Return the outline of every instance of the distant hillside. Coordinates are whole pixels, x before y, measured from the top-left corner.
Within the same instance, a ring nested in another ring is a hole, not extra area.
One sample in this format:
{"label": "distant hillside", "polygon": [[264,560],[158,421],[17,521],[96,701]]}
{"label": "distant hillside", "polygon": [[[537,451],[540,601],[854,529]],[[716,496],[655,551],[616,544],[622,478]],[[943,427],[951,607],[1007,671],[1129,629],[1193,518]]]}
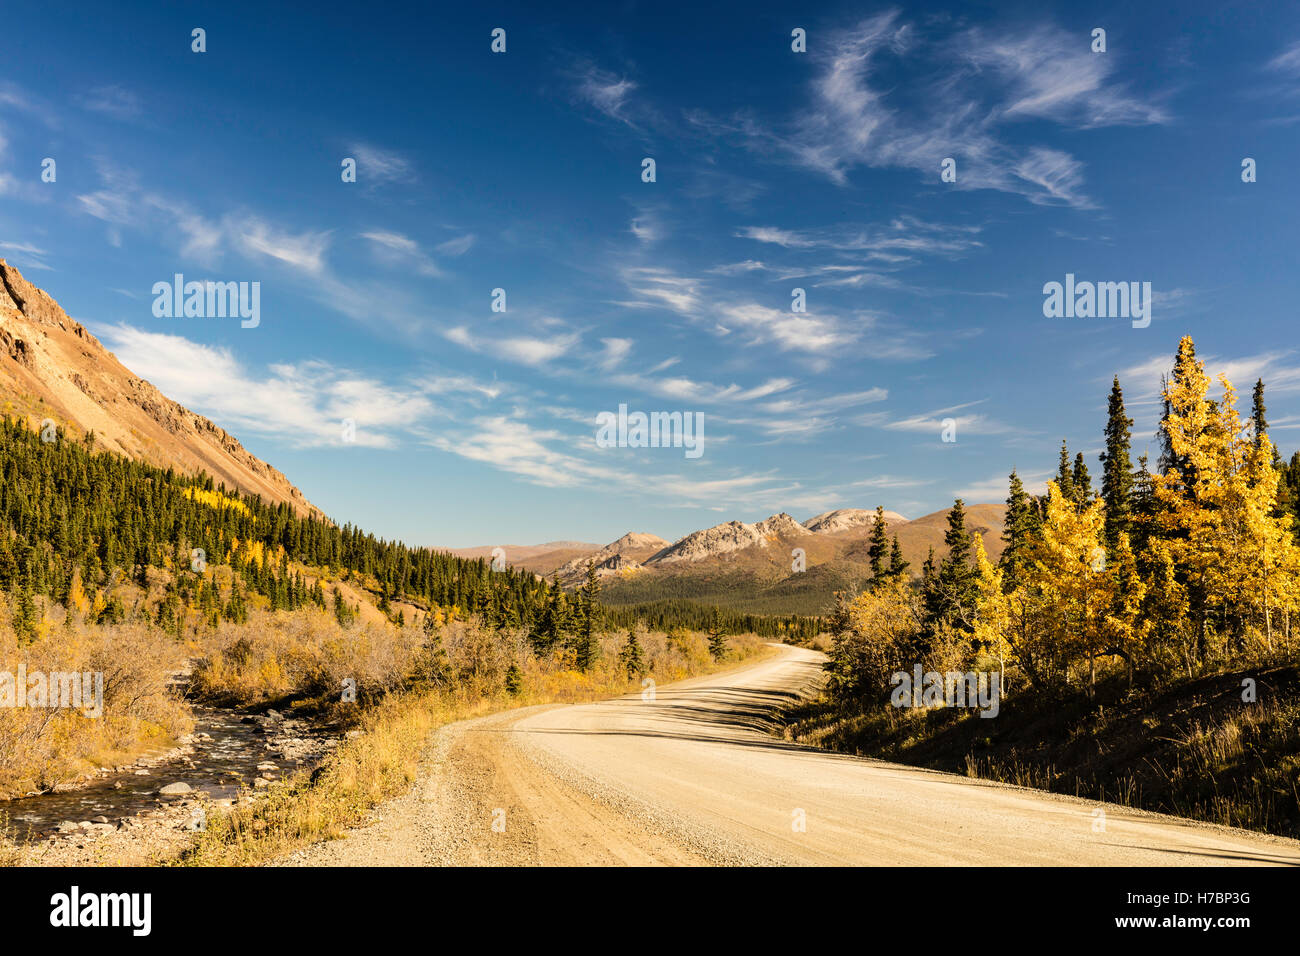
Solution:
{"label": "distant hillside", "polygon": [[[743,613],[817,615],[827,613],[836,590],[857,591],[870,579],[868,548],[875,511],[842,508],[799,523],[782,513],[753,524],[731,521],[692,533],[640,563],[624,561],[604,570],[603,602],[614,606],[669,600],[686,600],[727,607]],[[931,547],[938,560],[948,553],[944,542],[949,512],[948,508],[911,521],[886,511],[886,534],[896,535],[912,576],[918,576]],[[966,529],[981,535],[990,560],[996,561],[1003,551],[1002,533],[1005,505],[980,504],[966,507]],[[575,584],[586,561],[572,563],[573,575],[560,581]],[[795,549],[801,550],[805,570],[795,571]],[[828,530],[811,531],[810,526]]]}
{"label": "distant hillside", "polygon": [[439,549],[459,557],[491,560],[496,547],[501,547],[505,553],[505,560],[508,565],[549,577],[564,564],[581,556],[590,554],[600,549],[600,544],[565,540],[533,545],[487,545],[453,549]]}
{"label": "distant hillside", "polygon": [[[891,534],[896,533],[905,559],[910,563],[912,575],[918,575],[930,548],[934,548],[937,558],[946,555],[947,548],[943,541],[947,530],[949,509],[943,509],[910,521],[897,527],[888,525]],[[1004,525],[1006,508],[1004,504],[965,505],[967,531],[982,534],[984,546],[990,560],[996,562],[1005,547],[1001,537]],[[844,559],[867,562],[867,542],[863,540],[850,545],[843,554]]]}
{"label": "distant hillside", "polygon": [[49,418],[75,436],[94,431],[97,447],[191,476],[204,470],[220,483],[260,497],[269,504],[288,503],[301,515],[320,514],[282,473],[249,452],[232,436],[206,418],[188,410],[127,369],[82,325],[72,320],[48,294],[30,284],[17,270],[0,258],[0,412],[24,419],[33,429]]}

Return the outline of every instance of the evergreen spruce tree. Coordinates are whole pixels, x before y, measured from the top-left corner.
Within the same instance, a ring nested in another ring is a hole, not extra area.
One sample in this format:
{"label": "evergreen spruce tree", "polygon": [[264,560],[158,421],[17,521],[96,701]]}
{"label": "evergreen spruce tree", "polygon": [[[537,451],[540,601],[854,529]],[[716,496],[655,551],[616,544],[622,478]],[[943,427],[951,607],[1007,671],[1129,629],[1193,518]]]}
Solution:
{"label": "evergreen spruce tree", "polygon": [[1082,452],[1076,454],[1071,477],[1071,485],[1074,503],[1081,509],[1085,509],[1091,502],[1092,496],[1091,479]]}
{"label": "evergreen spruce tree", "polygon": [[903,556],[897,534],[893,534],[890,556],[889,575],[894,580],[905,579],[910,566]]}
{"label": "evergreen spruce tree", "polygon": [[1027,493],[1015,469],[1009,475],[1009,493],[1006,503],[1007,507],[1002,538],[1005,544],[999,564],[1003,572],[1003,588],[1006,593],[1011,593],[1019,583],[1022,569],[1040,523],[1038,510],[1035,503]]}
{"label": "evergreen spruce tree", "polygon": [[535,654],[541,656],[549,653],[556,645],[560,636],[558,624],[560,589],[557,582],[546,592],[540,612],[535,619],[529,633],[529,641]]}
{"label": "evergreen spruce tree", "polygon": [[1129,531],[1134,478],[1130,456],[1132,419],[1126,416],[1121,387],[1117,375],[1113,380],[1108,405],[1108,417],[1105,431],[1106,449],[1099,458],[1103,466],[1102,491],[1105,513],[1104,541],[1109,552],[1113,553],[1119,542],[1120,535]]}
{"label": "evergreen spruce tree", "polygon": [[[1262,379],[1257,379],[1252,395],[1252,416],[1254,439],[1256,447],[1262,446],[1264,438],[1268,436],[1268,425],[1266,417],[1266,409],[1264,401],[1264,384]],[[1271,453],[1271,460],[1274,468],[1280,469],[1284,465],[1275,444]],[[1284,494],[1284,487],[1279,484],[1279,495]]]}
{"label": "evergreen spruce tree", "polygon": [[522,690],[522,672],[517,663],[512,662],[507,671],[505,678],[505,689],[512,696],[518,696]]}
{"label": "evergreen spruce tree", "polygon": [[886,561],[889,555],[889,541],[886,534],[886,525],[882,506],[877,504],[868,552],[872,577],[871,582],[873,586],[879,585],[886,578]]}
{"label": "evergreen spruce tree", "polygon": [[971,561],[974,537],[965,529],[965,513],[962,499],[956,498],[948,516],[948,529],[944,538],[949,552],[940,565],[938,576],[940,619],[945,623],[968,633],[973,629],[975,604],[977,597],[977,572]]}
{"label": "evergreen spruce tree", "polygon": [[727,638],[729,630],[716,605],[712,610],[707,631],[708,637],[708,649],[714,660],[723,660],[728,650]]}
{"label": "evergreen spruce tree", "polygon": [[351,607],[347,604],[338,588],[333,588],[333,613],[339,625],[345,628],[350,627],[354,620],[354,613]]}
{"label": "evergreen spruce tree", "polygon": [[1252,395],[1252,410],[1251,417],[1253,424],[1254,440],[1257,448],[1261,445],[1263,437],[1267,435],[1268,429],[1266,418],[1266,408],[1264,402],[1264,385],[1261,377],[1255,384]]}
{"label": "evergreen spruce tree", "polygon": [[643,653],[637,635],[635,626],[628,628],[627,639],[619,653],[619,663],[626,673],[629,680],[634,680],[644,672],[644,664]]}
{"label": "evergreen spruce tree", "polygon": [[1076,500],[1073,482],[1070,460],[1066,441],[1063,439],[1059,456],[1057,482],[1058,487],[1063,497],[1069,500]]}
{"label": "evergreen spruce tree", "polygon": [[934,634],[939,622],[943,608],[934,549],[932,546],[922,566],[921,590],[923,609],[923,630],[929,635]]}
{"label": "evergreen spruce tree", "polygon": [[[851,653],[854,635],[850,603],[845,591],[835,591],[835,604],[826,621],[826,630],[831,636],[831,648],[823,668],[828,673],[828,689],[833,697],[842,699],[850,695],[857,684],[857,679]],[[930,567],[933,561],[926,561],[926,568]]]}
{"label": "evergreen spruce tree", "polygon": [[1277,493],[1278,513],[1290,514],[1292,518],[1292,528],[1295,540],[1300,543],[1300,451],[1294,454],[1289,462],[1279,462],[1278,467],[1280,473]]}
{"label": "evergreen spruce tree", "polygon": [[1149,469],[1147,457],[1145,453],[1138,458],[1138,468],[1134,474],[1128,519],[1131,538],[1131,551],[1140,556],[1146,553],[1147,545],[1154,530],[1153,522],[1157,509],[1154,487],[1154,478]]}
{"label": "evergreen spruce tree", "polygon": [[38,633],[39,615],[29,587],[24,583],[19,589],[14,599],[12,626],[17,636],[19,645],[29,644],[36,640]]}
{"label": "evergreen spruce tree", "polygon": [[[1194,344],[1190,336],[1184,336],[1180,341],[1176,354],[1172,377],[1162,380],[1163,413],[1158,432],[1161,442],[1161,454],[1157,464],[1159,474],[1164,475],[1172,471],[1185,478],[1185,487],[1192,488],[1195,483],[1195,470],[1187,457],[1174,454],[1168,426],[1172,408],[1168,397],[1170,389],[1185,389],[1188,384],[1196,379],[1199,373]],[[1188,439],[1195,441],[1197,436],[1189,434]]]}
{"label": "evergreen spruce tree", "polygon": [[431,611],[424,616],[421,625],[423,639],[416,660],[413,676],[415,683],[437,686],[444,686],[450,678],[447,655],[442,643],[441,632],[435,614]]}
{"label": "evergreen spruce tree", "polygon": [[596,633],[598,625],[599,607],[597,600],[601,587],[594,563],[589,560],[584,583],[577,591],[576,626],[574,638],[575,664],[580,671],[587,672],[594,664],[599,652]]}

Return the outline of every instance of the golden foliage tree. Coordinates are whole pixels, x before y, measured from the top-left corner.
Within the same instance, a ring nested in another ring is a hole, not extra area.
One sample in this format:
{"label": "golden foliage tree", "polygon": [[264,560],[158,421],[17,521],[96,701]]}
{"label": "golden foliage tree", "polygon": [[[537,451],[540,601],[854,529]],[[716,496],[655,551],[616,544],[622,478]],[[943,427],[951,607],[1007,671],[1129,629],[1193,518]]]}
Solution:
{"label": "golden foliage tree", "polygon": [[1154,477],[1154,491],[1158,506],[1154,519],[1158,537],[1183,586],[1190,617],[1182,635],[1183,656],[1190,671],[1216,651],[1223,657],[1256,645],[1268,652],[1274,651],[1280,616],[1282,640],[1290,646],[1290,617],[1297,604],[1300,554],[1293,541],[1290,516],[1276,509],[1279,474],[1272,465],[1273,447],[1267,435],[1252,436],[1238,413],[1236,392],[1224,375],[1219,377],[1222,394],[1218,401],[1209,400],[1210,381],[1200,361],[1186,361],[1163,391],[1169,411],[1161,425],[1173,457],[1165,472]]}

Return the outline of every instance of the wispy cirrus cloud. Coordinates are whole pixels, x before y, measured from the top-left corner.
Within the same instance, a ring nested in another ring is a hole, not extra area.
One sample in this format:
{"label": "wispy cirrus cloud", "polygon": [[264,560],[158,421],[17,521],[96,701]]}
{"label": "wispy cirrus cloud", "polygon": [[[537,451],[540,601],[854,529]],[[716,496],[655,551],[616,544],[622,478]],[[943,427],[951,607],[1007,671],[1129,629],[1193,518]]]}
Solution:
{"label": "wispy cirrus cloud", "polygon": [[838,318],[826,314],[800,313],[753,301],[738,301],[720,293],[707,293],[703,280],[677,275],[660,267],[634,267],[623,270],[622,277],[637,300],[623,304],[666,309],[701,325],[720,337],[735,335],[747,346],[774,345],[782,351],[792,350],[814,353],[825,353],[854,340],[855,336]]}
{"label": "wispy cirrus cloud", "polygon": [[46,262],[49,254],[46,250],[27,243],[8,241],[0,241],[0,253],[4,253],[7,259],[17,255],[22,266],[27,269],[48,270],[53,268]]}
{"label": "wispy cirrus cloud", "polygon": [[836,318],[811,312],[795,313],[788,308],[782,309],[751,302],[719,306],[716,315],[718,329],[723,334],[738,333],[748,345],[773,345],[782,351],[797,351],[817,353],[826,353],[855,341],[857,336]]}
{"label": "wispy cirrus cloud", "polygon": [[369,188],[393,184],[410,184],[418,181],[413,163],[403,155],[395,151],[360,142],[354,142],[347,147],[348,154],[357,161],[357,179],[359,184]]}
{"label": "wispy cirrus cloud", "polygon": [[1265,79],[1259,87],[1251,90],[1249,95],[1264,99],[1273,104],[1283,103],[1288,112],[1264,121],[1269,125],[1291,126],[1300,121],[1300,114],[1295,112],[1295,100],[1300,97],[1300,39],[1291,42],[1263,65],[1262,69]]}
{"label": "wispy cirrus cloud", "polygon": [[[982,480],[971,483],[957,489],[952,493],[957,497],[962,498],[966,503],[999,502],[1005,501],[1009,494],[1009,479],[1010,467],[1007,474],[992,475]],[[1047,481],[1055,476],[1054,472],[1044,470],[1027,472],[1017,471],[1026,491],[1030,494],[1038,495],[1045,494]]]}
{"label": "wispy cirrus cloud", "polygon": [[565,357],[579,344],[580,337],[576,332],[551,337],[519,336],[492,337],[473,333],[468,326],[461,325],[446,329],[443,333],[448,340],[475,352],[493,354],[522,365],[536,367],[553,363]]}
{"label": "wispy cirrus cloud", "polygon": [[815,57],[809,104],[794,120],[770,125],[749,112],[722,119],[695,110],[687,118],[698,130],[738,139],[752,150],[773,160],[811,169],[844,186],[856,167],[889,167],[915,170],[937,182],[942,159],[957,159],[957,188],[997,190],[1019,194],[1033,203],[1085,207],[1092,203],[1083,190],[1082,164],[1061,150],[1039,145],[1020,146],[1008,132],[1009,127],[1029,119],[1048,120],[1073,129],[1169,123],[1171,118],[1162,107],[1131,95],[1115,80],[1116,54],[1094,55],[1076,34],[1049,25],[991,30],[967,26],[945,35],[905,20],[899,12],[890,10],[830,36]]}
{"label": "wispy cirrus cloud", "polygon": [[623,269],[620,274],[627,287],[640,300],[630,304],[658,306],[687,316],[696,315],[704,305],[703,285],[699,280],[675,274],[666,268],[637,266]]}
{"label": "wispy cirrus cloud", "polygon": [[451,257],[459,257],[468,252],[475,244],[477,237],[472,233],[466,234],[437,244],[434,249],[438,254]]}
{"label": "wispy cirrus cloud", "polygon": [[[576,428],[533,422],[519,406],[507,413],[484,408],[504,396],[506,389],[461,374],[411,375],[401,385],[314,360],[274,364],[258,373],[239,360],[232,349],[199,343],[178,335],[150,332],[119,324],[95,329],[124,363],[178,401],[242,433],[270,438],[293,448],[341,447],[347,444],[390,450],[414,441],[519,477],[529,483],[552,488],[594,487],[671,502],[716,502],[720,496],[736,507],[768,501],[782,506],[822,500],[820,495],[774,473],[702,477],[649,469],[595,445],[594,416],[564,415]],[[739,400],[773,394],[792,383],[772,382],[747,391],[732,385],[712,397]],[[349,419],[356,425],[350,442],[344,440],[343,422]],[[442,407],[435,400],[455,400],[453,405]],[[627,354],[621,342],[612,351]]]}
{"label": "wispy cirrus cloud", "polygon": [[94,88],[79,97],[78,102],[84,109],[103,114],[115,119],[126,121],[139,118],[144,111],[140,98],[135,92],[118,85],[107,85]]}
{"label": "wispy cirrus cloud", "polygon": [[399,233],[382,230],[377,230],[364,233],[360,236],[372,244],[377,257],[382,261],[391,264],[410,266],[418,274],[431,277],[442,277],[444,273],[434,260],[422,250],[416,241]]}
{"label": "wispy cirrus cloud", "polygon": [[251,257],[261,256],[269,258],[314,275],[321,273],[324,268],[324,256],[330,242],[331,231],[317,232],[308,231],[295,234],[272,225],[254,216],[231,223],[230,235],[245,254]]}
{"label": "wispy cirrus cloud", "polygon": [[667,229],[661,212],[654,208],[644,208],[632,220],[629,228],[633,235],[642,242],[655,242],[663,240],[667,235]]}
{"label": "wispy cirrus cloud", "polygon": [[604,350],[598,361],[600,367],[608,371],[620,365],[632,351],[635,343],[632,339],[624,338],[605,338],[601,339]]}
{"label": "wispy cirrus cloud", "polygon": [[101,188],[75,196],[76,207],[80,212],[112,225],[111,238],[127,228],[160,234],[170,240],[179,239],[179,250],[183,256],[208,264],[213,263],[220,255],[225,244],[231,237],[236,220],[230,215],[219,221],[203,215],[186,202],[141,187],[135,173],[102,159],[97,162]]}
{"label": "wispy cirrus cloud", "polygon": [[[1292,42],[1265,64],[1265,69],[1275,74],[1300,80],[1300,39]],[[1299,86],[1295,92],[1300,92]]]}
{"label": "wispy cirrus cloud", "polygon": [[973,432],[977,434],[999,434],[1014,431],[1013,427],[993,420],[982,414],[972,413],[961,415],[953,414],[987,402],[986,398],[885,422],[880,425],[885,430],[940,434],[950,421],[954,423],[958,434]]}
{"label": "wispy cirrus cloud", "polygon": [[629,99],[638,86],[635,81],[592,65],[588,64],[580,68],[575,78],[575,92],[579,100],[592,107],[606,117],[636,127],[629,115]]}
{"label": "wispy cirrus cloud", "polygon": [[740,227],[735,236],[792,250],[826,250],[842,253],[853,253],[857,259],[864,257],[895,263],[920,255],[956,255],[980,248],[980,226],[934,223],[907,216],[899,216],[887,223],[875,226],[839,225],[810,229],[787,229],[769,225]]}

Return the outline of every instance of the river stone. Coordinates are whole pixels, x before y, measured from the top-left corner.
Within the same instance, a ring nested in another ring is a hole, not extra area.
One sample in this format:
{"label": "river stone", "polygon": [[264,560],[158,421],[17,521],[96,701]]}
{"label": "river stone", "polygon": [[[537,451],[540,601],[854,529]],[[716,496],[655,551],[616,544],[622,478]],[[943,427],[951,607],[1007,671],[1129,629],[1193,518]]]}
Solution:
{"label": "river stone", "polygon": [[187,794],[193,791],[189,784],[181,782],[176,782],[163,787],[158,791],[160,795],[176,795]]}
{"label": "river stone", "polygon": [[91,822],[97,824],[108,824],[110,821],[105,815],[99,815],[91,818]]}
{"label": "river stone", "polygon": [[253,785],[255,789],[264,789],[270,786],[271,781],[261,776],[254,778]]}

